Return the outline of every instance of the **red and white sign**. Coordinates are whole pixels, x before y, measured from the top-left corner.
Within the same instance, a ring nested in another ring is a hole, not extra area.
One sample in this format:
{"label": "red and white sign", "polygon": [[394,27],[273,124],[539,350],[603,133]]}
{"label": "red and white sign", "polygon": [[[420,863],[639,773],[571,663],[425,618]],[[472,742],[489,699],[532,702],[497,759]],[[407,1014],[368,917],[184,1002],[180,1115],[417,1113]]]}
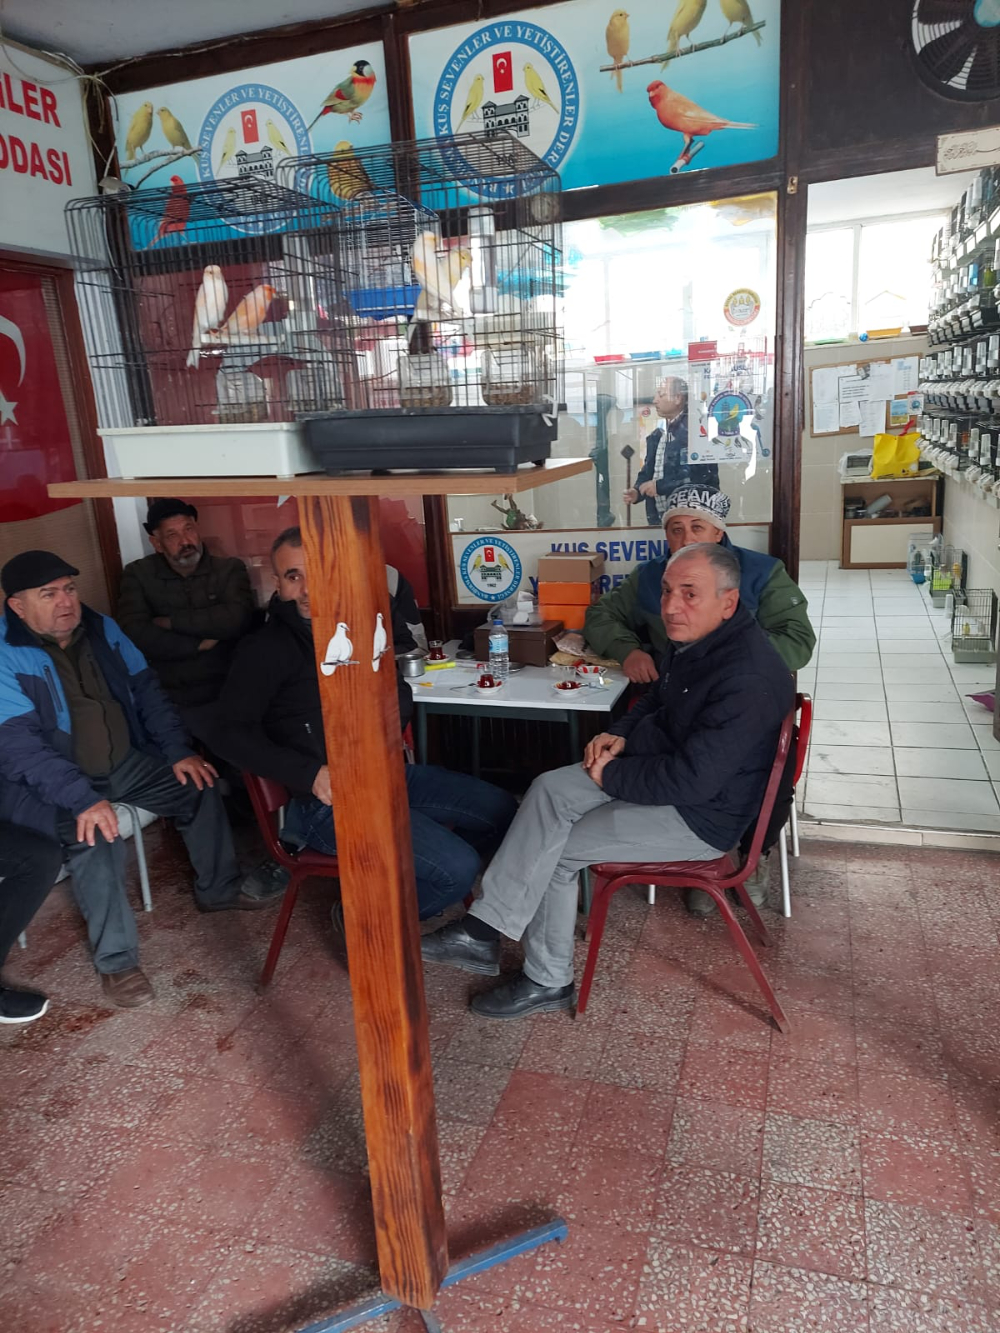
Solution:
{"label": "red and white sign", "polygon": [[2,230],[0,240],[6,248],[64,255],[70,252],[63,208],[70,199],[95,194],[97,190],[92,152],[86,131],[80,84],[68,68],[8,41],[0,45],[0,199],[2,203]]}
{"label": "red and white sign", "polygon": [[243,137],[244,143],[249,144],[259,142],[259,130],[256,110],[252,108],[243,110],[241,114]]}
{"label": "red and white sign", "polygon": [[494,93],[499,94],[513,91],[513,73],[512,52],[508,50],[503,52],[494,53],[492,58],[493,64],[493,77]]}
{"label": "red and white sign", "polygon": [[718,358],[718,342],[714,341],[703,341],[688,343],[688,363],[710,362]]}

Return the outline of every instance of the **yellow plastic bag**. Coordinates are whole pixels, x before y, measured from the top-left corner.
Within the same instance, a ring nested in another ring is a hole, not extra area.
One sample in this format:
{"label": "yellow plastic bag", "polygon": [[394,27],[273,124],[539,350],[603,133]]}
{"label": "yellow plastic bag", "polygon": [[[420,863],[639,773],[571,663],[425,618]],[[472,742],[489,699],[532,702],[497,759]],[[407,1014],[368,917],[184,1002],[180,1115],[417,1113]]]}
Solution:
{"label": "yellow plastic bag", "polygon": [[883,433],[875,435],[871,471],[872,479],[910,476],[918,472],[920,454],[919,441],[921,436],[917,433],[908,433],[901,435]]}

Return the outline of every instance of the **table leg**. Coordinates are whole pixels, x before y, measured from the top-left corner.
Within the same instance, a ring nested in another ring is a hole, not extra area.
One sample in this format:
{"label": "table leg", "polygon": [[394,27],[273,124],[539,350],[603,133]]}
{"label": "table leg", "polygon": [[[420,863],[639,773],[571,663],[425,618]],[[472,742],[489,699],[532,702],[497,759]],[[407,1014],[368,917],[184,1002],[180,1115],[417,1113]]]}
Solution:
{"label": "table leg", "polygon": [[[309,496],[299,502],[313,617],[312,621],[333,801],[378,1256],[383,1291],[407,1305],[429,1310],[448,1268],[427,1018],[419,943],[419,929],[387,587],[379,528],[378,500],[373,497]],[[389,633],[384,655],[377,654],[382,629]]]}
{"label": "table leg", "polygon": [[569,763],[582,762],[582,755],[580,743],[579,715],[570,710],[567,714],[567,722],[570,754]]}
{"label": "table leg", "polygon": [[427,709],[416,704],[415,708],[416,734],[416,758],[418,763],[426,764],[428,751],[428,732]]}
{"label": "table leg", "polygon": [[480,719],[474,716],[470,719],[472,728],[471,737],[471,763],[472,775],[478,778],[481,773],[481,750]]}

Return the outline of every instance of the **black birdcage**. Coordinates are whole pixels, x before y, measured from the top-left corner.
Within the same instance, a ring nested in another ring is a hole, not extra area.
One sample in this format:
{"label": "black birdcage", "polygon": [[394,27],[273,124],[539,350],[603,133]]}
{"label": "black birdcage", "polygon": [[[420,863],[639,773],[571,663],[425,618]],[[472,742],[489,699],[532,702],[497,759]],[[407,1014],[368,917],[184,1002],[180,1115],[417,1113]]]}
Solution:
{"label": "black birdcage", "polygon": [[74,200],[66,209],[77,266],[77,289],[103,433],[115,446],[125,475],[199,474],[314,470],[318,465],[302,443],[295,419],[298,413],[341,407],[343,400],[339,333],[329,312],[336,290],[329,209],[272,182],[253,177],[188,186],[176,176],[168,188]]}
{"label": "black birdcage", "polygon": [[542,462],[550,455],[560,394],[561,199],[559,176],[514,136],[499,132],[354,149],[344,141],[332,152],[287,160],[278,173],[286,185],[335,212],[336,283],[335,322],[344,372],[342,406],[302,415],[307,439],[330,472],[362,468],[510,467],[522,462]]}

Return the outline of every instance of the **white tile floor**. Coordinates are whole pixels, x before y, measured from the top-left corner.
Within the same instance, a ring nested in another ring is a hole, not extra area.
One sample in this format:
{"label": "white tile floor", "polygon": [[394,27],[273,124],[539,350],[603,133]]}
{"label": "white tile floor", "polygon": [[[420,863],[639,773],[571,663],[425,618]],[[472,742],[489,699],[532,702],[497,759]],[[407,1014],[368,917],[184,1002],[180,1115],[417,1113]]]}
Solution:
{"label": "white tile floor", "polygon": [[814,698],[814,723],[809,761],[799,798],[806,817],[1000,833],[1000,743],[993,738],[991,713],[966,696],[994,688],[995,668],[955,665],[950,650],[949,626],[944,611],[933,608],[924,590],[914,585],[905,571],[846,571],[831,562],[803,562],[799,582],[807,597],[818,640],[814,659],[799,676],[799,688]]}

